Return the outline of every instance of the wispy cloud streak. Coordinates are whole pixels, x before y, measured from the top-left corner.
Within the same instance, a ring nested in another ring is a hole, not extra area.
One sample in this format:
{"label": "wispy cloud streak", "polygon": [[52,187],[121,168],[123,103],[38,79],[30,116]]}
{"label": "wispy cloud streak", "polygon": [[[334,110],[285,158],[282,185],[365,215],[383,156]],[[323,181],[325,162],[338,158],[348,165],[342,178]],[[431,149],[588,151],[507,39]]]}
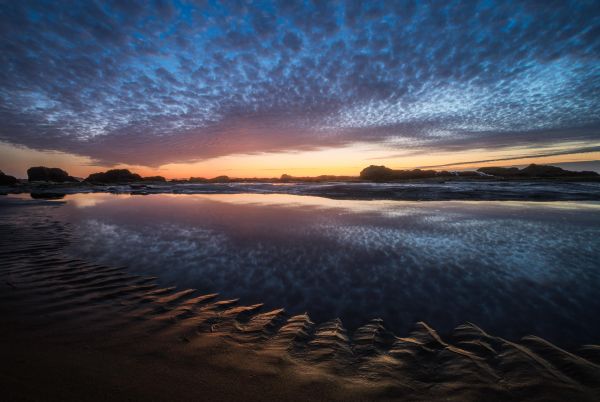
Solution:
{"label": "wispy cloud streak", "polygon": [[509,157],[490,159],[471,161],[456,162],[443,164],[424,166],[418,166],[418,168],[435,168],[474,164],[481,163],[498,162],[515,160],[526,159],[534,159],[544,157],[568,155],[572,155],[597,152],[600,152],[600,146],[595,147],[590,147],[552,152],[543,152],[532,154],[519,154]]}

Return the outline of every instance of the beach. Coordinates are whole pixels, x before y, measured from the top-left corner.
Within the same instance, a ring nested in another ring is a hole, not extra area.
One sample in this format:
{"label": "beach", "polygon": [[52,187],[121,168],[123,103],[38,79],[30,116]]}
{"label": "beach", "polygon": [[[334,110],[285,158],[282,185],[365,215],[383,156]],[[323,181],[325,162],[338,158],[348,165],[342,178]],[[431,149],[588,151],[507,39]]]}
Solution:
{"label": "beach", "polygon": [[215,294],[202,294],[193,290],[158,286],[157,279],[129,273],[125,267],[98,264],[68,255],[71,225],[55,219],[48,209],[58,209],[60,205],[44,200],[13,200],[3,205],[1,230],[2,282],[2,374],[7,400],[266,400],[481,400],[593,400],[597,398],[600,375],[599,346],[586,346],[567,351],[537,337],[529,336],[513,341],[489,334],[475,324],[464,323],[444,339],[427,323],[415,323],[412,332],[396,335],[375,318],[354,330],[347,330],[341,321],[313,322],[309,313],[292,315],[281,309],[266,309],[260,304],[246,305],[234,299],[224,299]]}
{"label": "beach", "polygon": [[28,0],[2,2],[0,9],[0,365],[0,401],[474,401],[600,401],[600,1],[364,1]]}

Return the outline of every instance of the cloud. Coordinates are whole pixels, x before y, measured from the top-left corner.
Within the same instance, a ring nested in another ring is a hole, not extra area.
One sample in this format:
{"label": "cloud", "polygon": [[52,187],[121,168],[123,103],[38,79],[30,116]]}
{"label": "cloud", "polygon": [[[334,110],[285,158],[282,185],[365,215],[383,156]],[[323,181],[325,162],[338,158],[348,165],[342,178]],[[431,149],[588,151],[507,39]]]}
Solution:
{"label": "cloud", "polygon": [[302,43],[302,39],[298,36],[293,33],[289,32],[284,36],[283,40],[283,44],[292,50],[296,52],[297,52],[301,49]]}
{"label": "cloud", "polygon": [[531,154],[517,154],[512,157],[508,157],[473,161],[467,161],[444,164],[425,166],[420,166],[417,168],[434,168],[456,166],[470,164],[497,162],[521,159],[531,159],[550,156],[571,155],[586,153],[600,152],[600,146],[594,146],[596,147],[573,148],[562,151],[546,152],[542,152]]}
{"label": "cloud", "polygon": [[4,4],[0,27],[0,140],[37,149],[52,149],[86,155],[103,162],[153,165],[204,159],[227,154],[322,148],[367,141],[423,152],[527,145],[532,147],[573,140],[595,142],[600,138],[600,34],[600,6],[597,2],[573,1],[548,2],[466,1],[454,6],[412,1],[372,3],[356,1],[335,2],[165,2],[47,2],[26,0]]}

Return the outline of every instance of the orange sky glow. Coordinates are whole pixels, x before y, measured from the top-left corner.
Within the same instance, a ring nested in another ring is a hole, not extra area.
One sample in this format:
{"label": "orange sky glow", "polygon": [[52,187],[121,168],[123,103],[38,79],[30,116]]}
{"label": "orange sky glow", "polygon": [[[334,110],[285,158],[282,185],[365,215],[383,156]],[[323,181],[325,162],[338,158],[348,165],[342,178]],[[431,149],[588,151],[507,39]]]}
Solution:
{"label": "orange sky glow", "polygon": [[[600,152],[593,152],[526,158],[521,157],[532,154],[531,150],[523,148],[507,148],[492,150],[477,149],[457,152],[440,152],[416,153],[406,152],[402,154],[380,145],[357,143],[345,147],[306,151],[229,155],[195,162],[167,164],[155,167],[122,164],[113,166],[99,164],[88,157],[54,151],[40,151],[0,142],[0,168],[6,173],[25,179],[27,168],[33,166],[61,167],[76,177],[85,177],[91,173],[102,171],[113,168],[126,168],[144,176],[161,175],[169,179],[196,177],[213,177],[221,175],[232,177],[279,177],[285,173],[295,176],[317,176],[322,174],[355,176],[365,167],[372,164],[383,165],[397,169],[411,169],[419,167],[434,166],[436,170],[464,170],[487,166],[502,166],[525,165],[530,163],[549,164],[595,161],[600,160]],[[568,149],[591,145],[573,142],[552,147],[536,148],[535,154],[553,153]],[[467,162],[508,158],[514,159],[490,162],[462,163]],[[447,167],[438,165],[453,164]]]}

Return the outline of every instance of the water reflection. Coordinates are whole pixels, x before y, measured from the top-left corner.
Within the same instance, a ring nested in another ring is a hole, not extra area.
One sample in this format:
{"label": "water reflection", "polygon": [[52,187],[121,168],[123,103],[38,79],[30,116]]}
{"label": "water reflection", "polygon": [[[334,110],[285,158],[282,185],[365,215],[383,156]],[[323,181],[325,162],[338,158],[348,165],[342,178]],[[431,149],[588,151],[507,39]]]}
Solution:
{"label": "water reflection", "polygon": [[35,193],[33,192],[29,194],[32,199],[58,200],[60,200],[64,198],[66,194],[62,193],[51,193],[47,192],[41,193]]}
{"label": "water reflection", "polygon": [[600,327],[596,319],[600,306],[596,293],[600,282],[600,204],[591,202],[532,203],[528,202],[448,202],[350,201],[304,196],[252,194],[202,195],[161,195],[139,196],[100,194],[67,195],[67,205],[60,209],[65,218],[75,223],[78,241],[72,252],[104,263],[126,265],[134,272],[159,276],[164,283],[197,288],[204,292],[219,292],[226,297],[240,297],[246,303],[263,302],[272,307],[284,307],[293,313],[308,312],[318,321],[340,316],[349,328],[363,324],[370,318],[381,317],[398,333],[406,333],[415,321],[422,320],[445,332],[466,321],[476,322],[493,333],[513,339],[533,332],[565,346],[599,341]]}

